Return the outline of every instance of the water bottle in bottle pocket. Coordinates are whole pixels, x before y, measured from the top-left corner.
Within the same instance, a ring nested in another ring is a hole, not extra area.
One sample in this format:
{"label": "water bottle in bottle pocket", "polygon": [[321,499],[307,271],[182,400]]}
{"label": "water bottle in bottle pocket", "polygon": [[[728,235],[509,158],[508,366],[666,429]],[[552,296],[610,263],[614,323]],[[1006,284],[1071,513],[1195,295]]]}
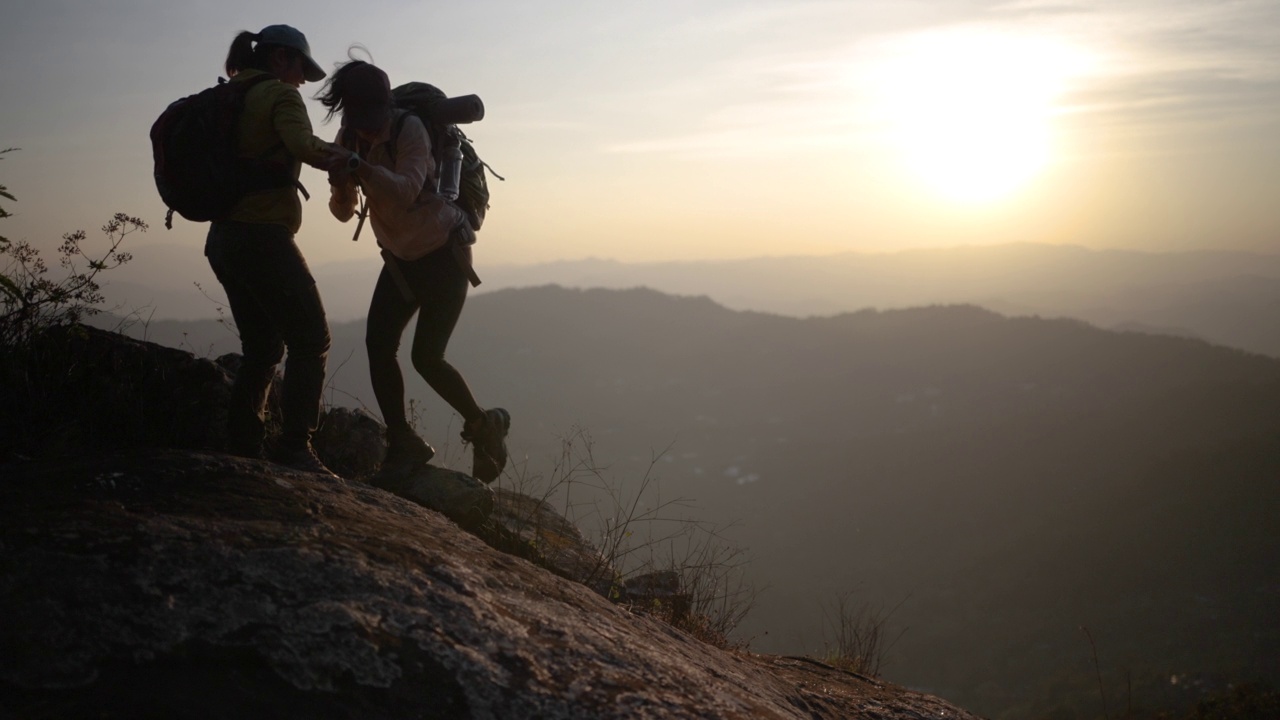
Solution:
{"label": "water bottle in bottle pocket", "polygon": [[442,136],[442,147],[440,152],[441,162],[437,191],[439,195],[451,200],[457,200],[460,190],[460,177],[463,155],[461,149],[461,140],[455,128],[451,128]]}

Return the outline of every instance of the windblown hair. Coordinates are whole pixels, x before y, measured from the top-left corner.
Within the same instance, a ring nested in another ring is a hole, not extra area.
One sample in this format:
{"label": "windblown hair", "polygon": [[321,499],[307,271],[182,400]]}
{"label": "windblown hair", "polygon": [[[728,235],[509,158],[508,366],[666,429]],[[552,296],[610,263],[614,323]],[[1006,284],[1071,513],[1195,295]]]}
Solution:
{"label": "windblown hair", "polygon": [[372,65],[371,56],[369,61],[362,60],[355,57],[356,50],[362,50],[368,56],[367,49],[359,45],[353,45],[348,51],[349,60],[337,65],[335,71],[328,76],[320,90],[314,97],[328,110],[324,119],[326,123],[345,108],[345,97],[350,85],[350,71],[358,67]]}
{"label": "windblown hair", "polygon": [[261,34],[242,30],[234,39],[230,47],[224,66],[227,76],[231,77],[241,71],[251,69],[267,71],[271,55],[278,50],[283,50],[290,53],[301,54],[295,49],[273,44],[266,44],[258,42]]}

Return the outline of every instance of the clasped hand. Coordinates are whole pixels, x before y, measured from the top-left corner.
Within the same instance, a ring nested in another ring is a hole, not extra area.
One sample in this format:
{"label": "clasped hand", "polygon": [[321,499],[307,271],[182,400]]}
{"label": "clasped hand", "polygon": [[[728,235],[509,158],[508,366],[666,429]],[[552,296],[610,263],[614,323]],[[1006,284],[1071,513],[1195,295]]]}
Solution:
{"label": "clasped hand", "polygon": [[324,157],[315,165],[318,169],[328,171],[330,178],[330,183],[339,180],[350,172],[348,164],[351,158],[356,157],[353,152],[337,144],[330,143]]}

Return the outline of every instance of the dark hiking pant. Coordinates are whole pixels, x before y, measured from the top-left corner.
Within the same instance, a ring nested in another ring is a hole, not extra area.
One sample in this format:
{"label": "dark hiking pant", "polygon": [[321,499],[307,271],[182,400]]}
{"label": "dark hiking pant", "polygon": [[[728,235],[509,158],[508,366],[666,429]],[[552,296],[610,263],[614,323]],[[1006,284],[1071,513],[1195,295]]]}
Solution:
{"label": "dark hiking pant", "polygon": [[282,423],[280,450],[289,451],[306,447],[317,425],[330,337],[324,310],[313,278],[288,228],[281,225],[227,222],[213,222],[207,238],[205,253],[214,272],[225,290],[242,344],[243,361],[235,377],[228,410],[228,440],[232,449],[247,450],[261,446],[264,436],[263,414],[271,381],[287,349],[281,401]]}
{"label": "dark hiking pant", "polygon": [[397,357],[401,337],[414,313],[418,314],[411,353],[413,367],[436,393],[466,420],[473,420],[482,414],[464,378],[444,357],[446,347],[462,311],[469,286],[468,279],[454,257],[450,246],[446,246],[414,261],[403,261],[387,254],[388,261],[398,269],[413,297],[407,299],[388,266],[384,265],[375,287],[367,319],[366,340],[372,387],[386,426],[390,432],[407,428],[404,399],[404,383]]}

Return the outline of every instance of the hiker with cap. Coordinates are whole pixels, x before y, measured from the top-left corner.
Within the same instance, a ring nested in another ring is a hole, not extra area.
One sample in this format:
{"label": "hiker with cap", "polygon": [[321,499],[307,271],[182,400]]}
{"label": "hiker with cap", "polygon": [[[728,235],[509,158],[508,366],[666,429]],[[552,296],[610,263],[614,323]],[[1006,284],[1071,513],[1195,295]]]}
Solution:
{"label": "hiker with cap", "polygon": [[394,107],[390,83],[386,73],[370,63],[354,59],[337,68],[318,97],[329,112],[326,121],[341,112],[342,124],[337,143],[350,150],[345,169],[330,173],[330,211],[343,223],[355,216],[363,193],[363,207],[385,261],[374,289],[367,320],[366,339],[372,386],[387,429],[385,472],[399,471],[431,460],[435,451],[412,430],[405,416],[404,382],[397,356],[400,340],[412,317],[417,314],[411,356],[413,367],[448,405],[463,418],[462,440],[473,447],[473,477],[487,483],[499,477],[508,459],[505,442],[511,418],[503,408],[484,409],[478,404],[462,374],[444,358],[446,347],[461,313],[470,283],[473,233],[462,210],[436,192],[438,167],[428,130],[416,115]]}
{"label": "hiker with cap", "polygon": [[271,25],[256,33],[240,32],[232,42],[224,66],[231,83],[249,83],[237,125],[236,142],[247,190],[228,214],[212,223],[204,251],[225,292],[241,339],[243,359],[235,375],[228,411],[228,450],[247,457],[262,457],[265,437],[263,414],[270,385],[287,348],[281,403],[282,429],[271,458],[294,468],[333,475],[312,450],[311,437],[317,427],[331,334],[315,282],[294,239],[302,220],[299,177],[302,162],[326,171],[340,166],[348,153],[315,136],[299,89],[303,83],[322,80],[326,74],[313,59],[304,34],[288,25]]}

